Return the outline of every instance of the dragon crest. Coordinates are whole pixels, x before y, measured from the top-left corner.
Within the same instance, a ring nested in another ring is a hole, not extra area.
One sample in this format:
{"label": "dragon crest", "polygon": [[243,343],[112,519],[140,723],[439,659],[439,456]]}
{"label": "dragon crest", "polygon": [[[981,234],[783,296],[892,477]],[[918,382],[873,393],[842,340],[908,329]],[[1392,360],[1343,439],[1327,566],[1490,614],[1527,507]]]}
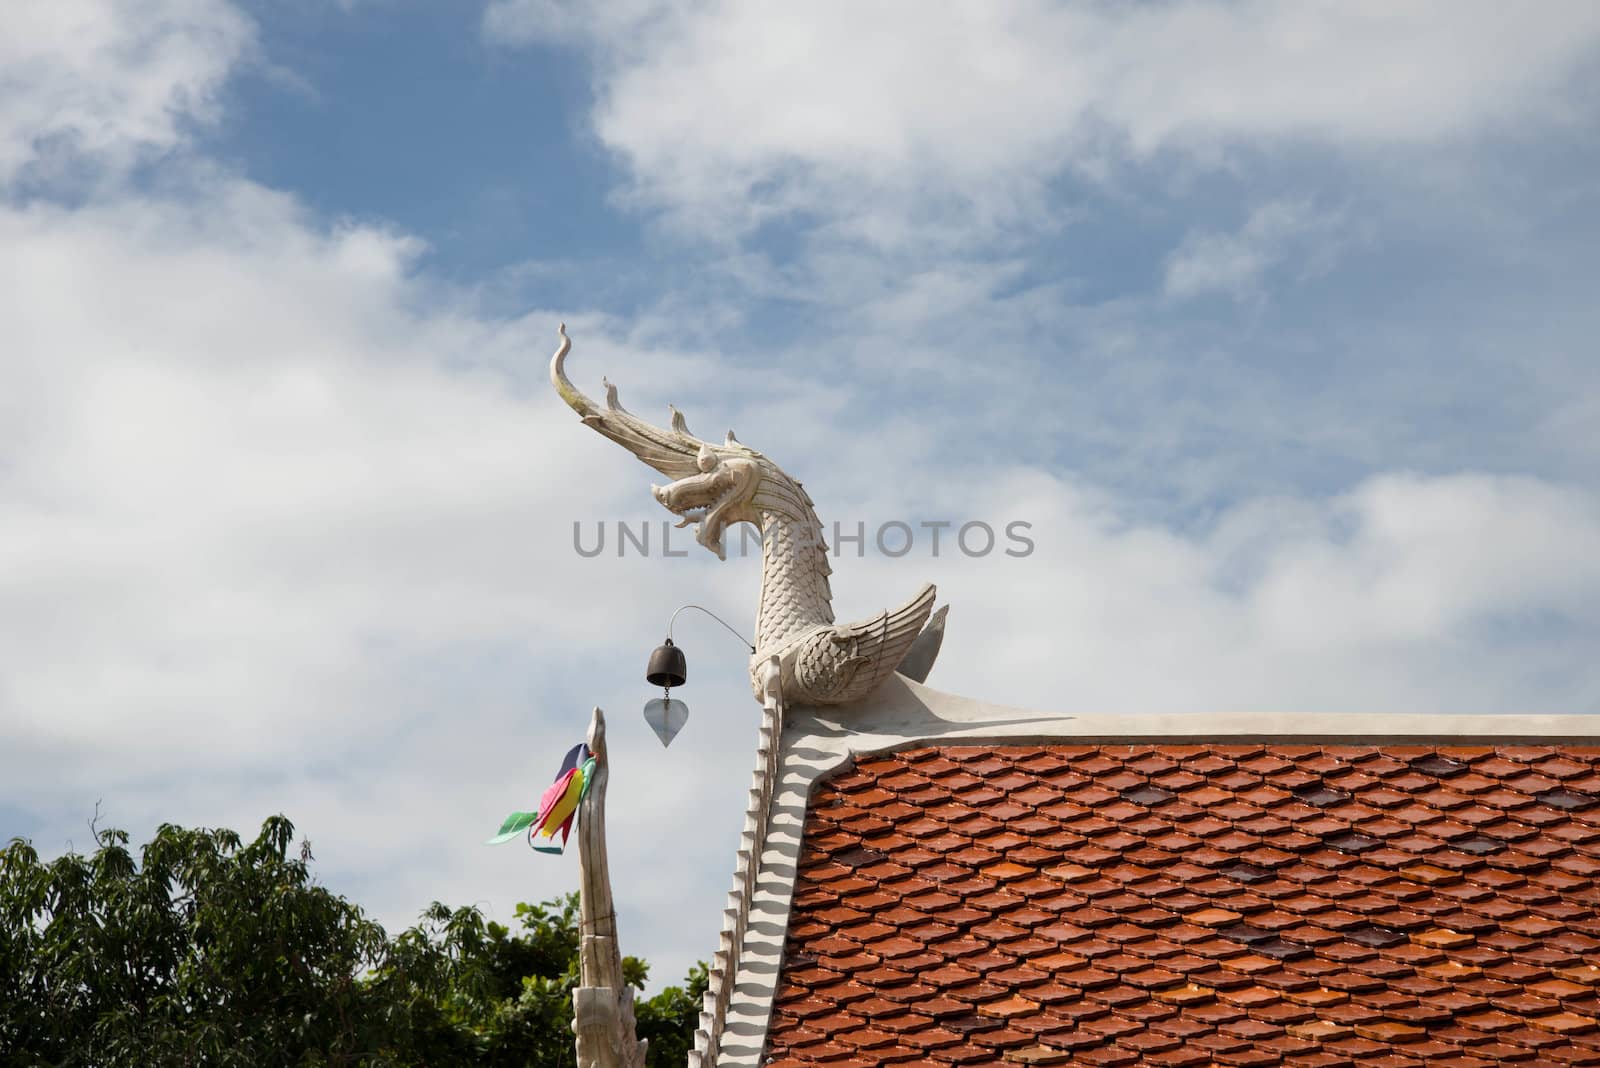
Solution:
{"label": "dragon crest", "polygon": [[[787,701],[803,704],[841,704],[866,696],[906,661],[918,665],[905,673],[924,678],[942,636],[943,608],[924,634],[935,599],[935,587],[928,583],[906,604],[859,623],[835,624],[829,580],[831,570],[819,520],[805,488],[763,454],[739,442],[730,430],[721,444],[701,440],[691,433],[682,414],[672,407],[667,430],[640,419],[621,406],[615,386],[603,380],[606,404],[599,406],[570,382],[563,367],[572,345],[562,325],[560,345],[551,362],[551,379],[560,397],[590,426],[672,481],[652,488],[654,498],[680,519],[679,527],[694,525],[696,541],[725,560],[725,534],[732,525],[749,522],[762,532],[763,569],[751,677],[758,701],[762,695],[757,669],[775,655],[780,659],[780,687]],[[916,642],[919,655],[906,658]]]}

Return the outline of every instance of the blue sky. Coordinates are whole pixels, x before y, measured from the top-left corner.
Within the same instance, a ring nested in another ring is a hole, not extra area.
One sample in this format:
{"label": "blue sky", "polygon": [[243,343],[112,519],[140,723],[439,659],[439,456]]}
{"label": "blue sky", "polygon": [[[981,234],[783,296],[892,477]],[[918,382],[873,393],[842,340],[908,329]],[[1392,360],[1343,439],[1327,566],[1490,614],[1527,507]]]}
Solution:
{"label": "blue sky", "polygon": [[581,8],[548,0],[243,4],[227,0],[21,0],[0,22],[0,636],[0,836],[29,835],[46,852],[83,844],[92,812],[140,836],[163,820],[248,827],[283,810],[313,843],[322,877],[396,927],[437,897],[497,915],[573,886],[575,863],[478,845],[506,811],[529,804],[598,703],[613,720],[613,865],[627,891],[622,934],[666,982],[714,949],[756,730],[739,647],[709,624],[680,621],[692,668],[689,729],[664,753],[640,721],[642,663],[675,606],[698,600],[749,629],[759,573],[754,560],[579,558],[572,523],[660,521],[647,470],[578,424],[549,391],[545,370],[560,320],[575,337],[572,376],[592,392],[608,374],[635,412],[681,408],[705,437],[730,427],[807,483],[825,522],[1029,521],[1037,548],[1028,558],[847,554],[834,563],[840,618],[867,616],[934,580],[953,610],[936,686],[1015,705],[1122,713],[1223,710],[1600,713],[1600,434],[1600,107],[1600,8],[1585,2],[1289,5],[1191,0],[1136,5],[666,4],[637,0]]}
{"label": "blue sky", "polygon": [[273,187],[293,190],[319,214],[401,227],[427,240],[426,268],[467,283],[528,261],[534,251],[561,247],[584,259],[640,255],[640,228],[609,208],[606,195],[613,180],[604,151],[584,129],[582,119],[593,98],[582,56],[551,47],[516,55],[497,50],[460,6],[401,1],[366,10],[307,4],[257,6],[261,63],[244,71],[225,88],[225,117],[201,138],[207,152]]}

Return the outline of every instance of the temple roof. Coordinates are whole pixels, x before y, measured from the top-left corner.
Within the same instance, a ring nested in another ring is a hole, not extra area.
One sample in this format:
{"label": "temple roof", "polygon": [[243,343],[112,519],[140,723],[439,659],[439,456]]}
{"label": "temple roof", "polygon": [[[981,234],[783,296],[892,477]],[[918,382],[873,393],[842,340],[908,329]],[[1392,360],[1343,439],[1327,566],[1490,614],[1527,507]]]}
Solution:
{"label": "temple roof", "polygon": [[770,1068],[820,1064],[849,1068],[917,1062],[1198,1066],[1206,1065],[1481,1064],[1505,1060],[1600,1065],[1600,747],[1280,744],[929,745],[865,759],[813,789],[767,1049]]}
{"label": "temple roof", "polygon": [[737,933],[715,985],[723,992],[703,1064],[737,1066],[969,1064],[1233,1065],[1600,1064],[1600,717],[1248,716],[1091,717],[1020,712],[956,697],[897,678],[857,707],[786,711],[768,796],[752,810],[749,880],[729,899]]}

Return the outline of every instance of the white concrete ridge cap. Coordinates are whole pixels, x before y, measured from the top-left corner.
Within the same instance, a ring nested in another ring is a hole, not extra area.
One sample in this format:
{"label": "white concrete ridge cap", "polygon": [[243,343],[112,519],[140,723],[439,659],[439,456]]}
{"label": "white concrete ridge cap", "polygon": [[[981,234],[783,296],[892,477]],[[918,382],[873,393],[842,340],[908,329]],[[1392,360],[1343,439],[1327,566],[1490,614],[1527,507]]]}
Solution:
{"label": "white concrete ridge cap", "polygon": [[1070,740],[1087,743],[1168,741],[1325,742],[1408,744],[1486,744],[1531,741],[1586,745],[1600,741],[1600,715],[1480,715],[1361,713],[1308,715],[1294,712],[1153,713],[1149,714],[1049,713],[1017,709],[941,692],[899,676],[890,679],[867,700],[835,708],[794,708],[789,711],[785,733],[785,749],[813,747],[824,752],[874,753],[922,744],[1046,743]]}

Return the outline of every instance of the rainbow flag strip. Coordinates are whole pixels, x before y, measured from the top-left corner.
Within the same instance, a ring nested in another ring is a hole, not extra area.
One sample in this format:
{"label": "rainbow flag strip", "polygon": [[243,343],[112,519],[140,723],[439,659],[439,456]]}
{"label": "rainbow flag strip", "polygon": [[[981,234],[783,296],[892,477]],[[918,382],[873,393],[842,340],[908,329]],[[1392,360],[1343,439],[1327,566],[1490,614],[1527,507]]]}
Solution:
{"label": "rainbow flag strip", "polygon": [[536,851],[555,854],[563,852],[580,804],[592,782],[596,763],[586,744],[580,743],[568,751],[554,781],[541,795],[537,812],[515,811],[503,821],[499,830],[486,844],[500,844],[526,833],[529,845]]}

